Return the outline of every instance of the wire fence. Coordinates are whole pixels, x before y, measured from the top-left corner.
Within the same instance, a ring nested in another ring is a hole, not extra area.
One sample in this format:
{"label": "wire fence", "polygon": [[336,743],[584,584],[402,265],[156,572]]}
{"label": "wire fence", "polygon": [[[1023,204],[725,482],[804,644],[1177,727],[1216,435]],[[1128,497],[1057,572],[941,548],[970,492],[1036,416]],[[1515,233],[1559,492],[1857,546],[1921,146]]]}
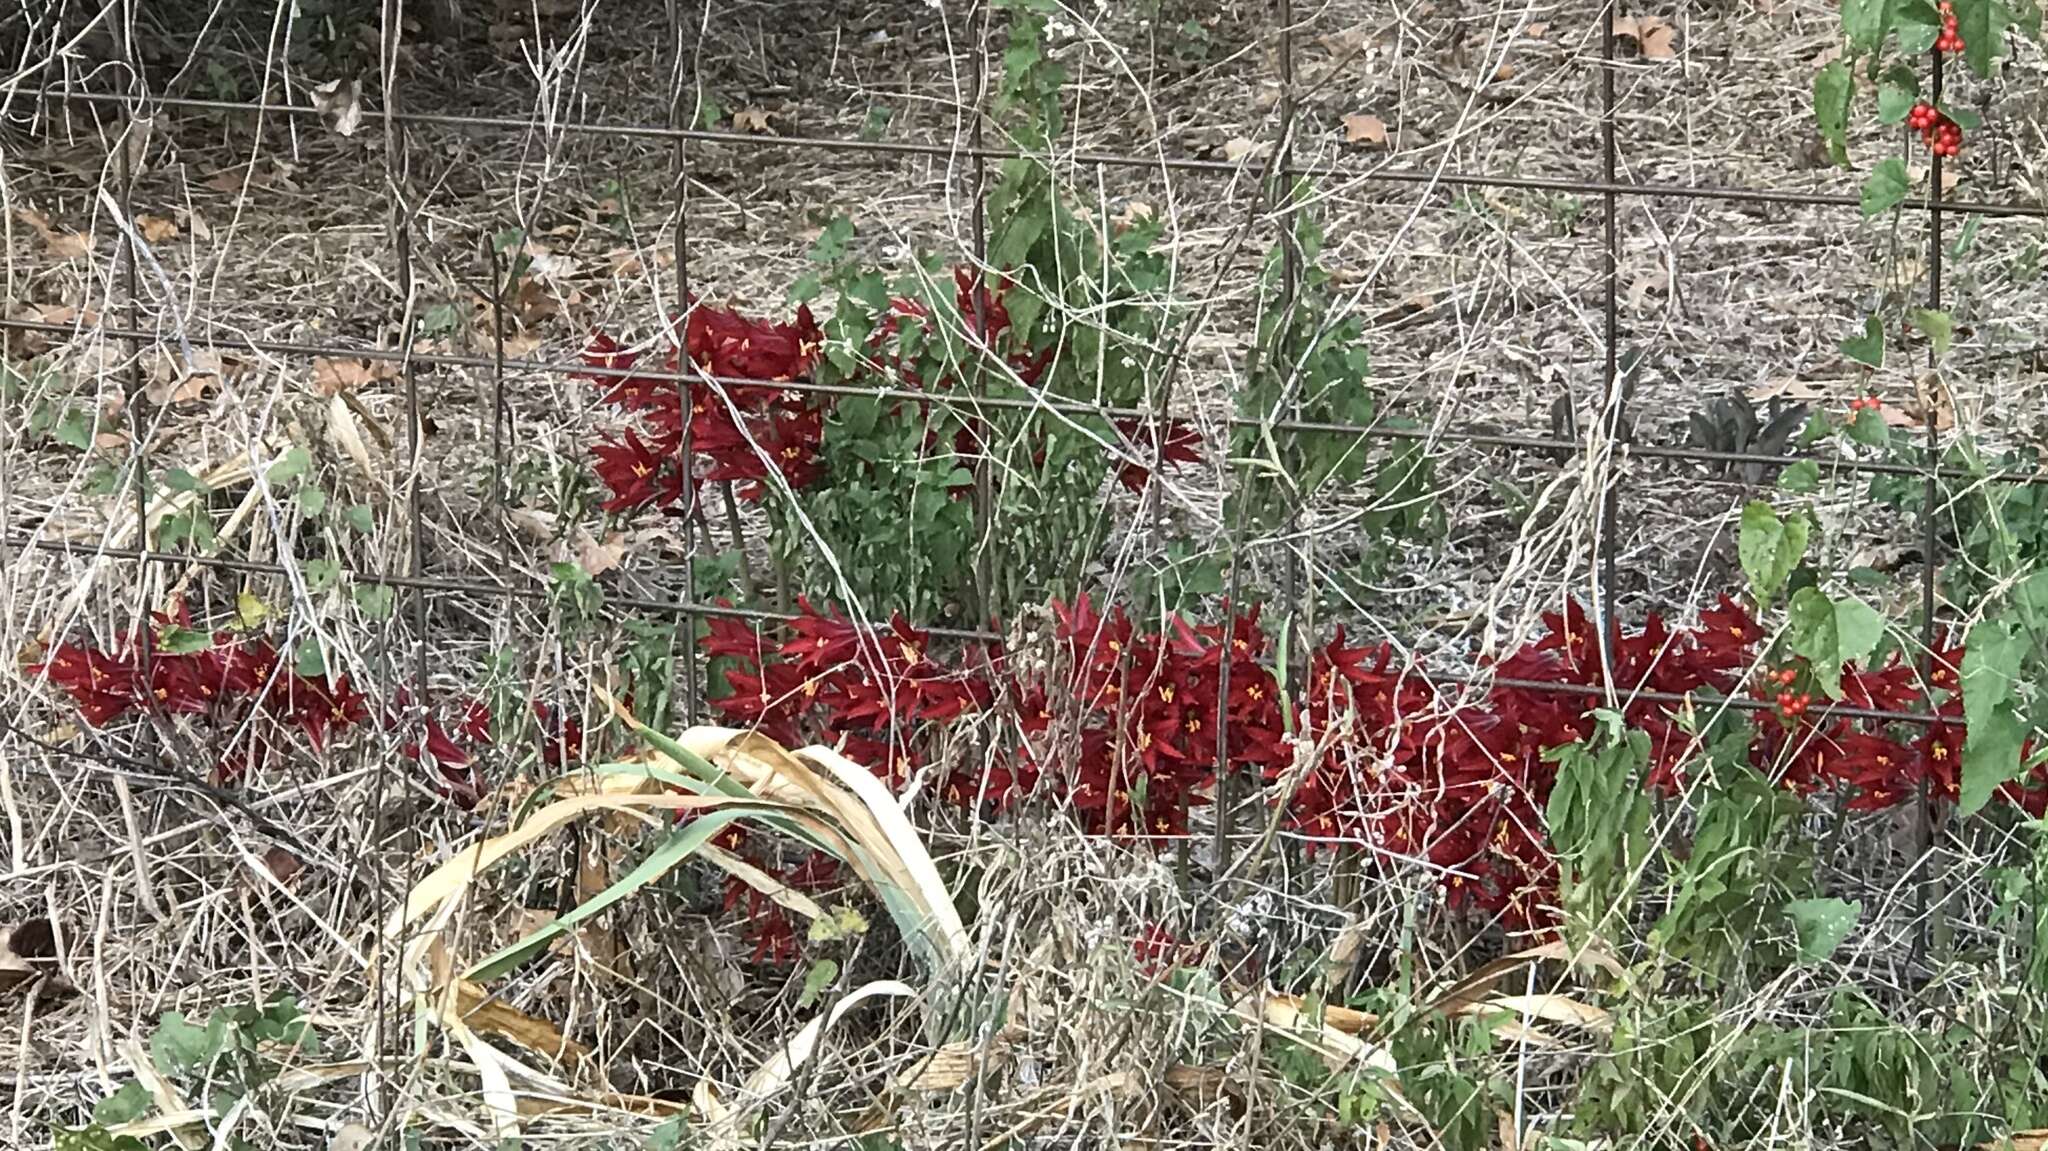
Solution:
{"label": "wire fence", "polygon": [[[436,576],[426,566],[420,373],[437,367],[487,372],[492,387],[489,456],[492,517],[502,532],[507,378],[518,374],[633,377],[722,388],[758,385],[758,381],[526,357],[508,351],[504,265],[483,232],[478,263],[488,266],[493,344],[488,356],[422,349],[416,267],[420,205],[413,197],[411,129],[436,128],[489,135],[538,134],[551,143],[583,136],[639,139],[671,145],[675,195],[673,248],[677,312],[688,311],[693,263],[688,204],[692,145],[812,150],[831,155],[896,155],[967,161],[975,256],[986,266],[990,161],[1031,160],[1073,168],[1114,167],[1238,176],[1258,174],[1273,186],[1304,179],[1436,189],[1506,189],[1597,196],[1602,216],[1599,418],[1583,437],[1506,434],[1458,427],[1436,428],[1229,415],[1226,426],[1501,450],[1586,467],[1599,485],[1589,562],[1597,574],[1593,613],[1608,664],[1613,665],[1617,547],[1627,513],[1620,462],[1635,458],[1686,464],[1782,467],[1804,460],[1840,473],[1922,477],[1927,505],[1919,602],[1926,649],[1933,652],[1940,611],[1933,574],[1941,560],[1934,513],[1944,480],[2037,485],[2044,474],[1943,467],[1936,419],[1925,418],[1925,465],[1795,452],[1732,451],[1631,441],[1621,356],[1619,215],[1627,200],[1706,200],[1856,211],[1858,198],[1842,194],[1624,181],[1617,170],[1616,32],[1608,7],[1587,9],[1600,28],[1598,168],[1581,178],[1536,177],[1344,163],[1300,163],[1294,158],[1296,21],[1288,0],[1279,0],[1268,35],[1277,52],[1280,106],[1277,146],[1265,161],[1087,151],[1042,154],[985,144],[981,128],[988,115],[990,8],[978,2],[959,17],[972,33],[967,137],[943,143],[747,133],[689,127],[679,84],[666,124],[583,122],[420,111],[404,107],[397,63],[400,20],[394,0],[386,0],[380,35],[382,105],[362,114],[384,130],[388,223],[403,319],[398,347],[381,346],[376,339],[274,340],[250,338],[204,316],[186,316],[174,331],[142,322],[142,247],[136,228],[127,133],[159,111],[192,111],[246,118],[318,119],[325,111],[310,105],[170,96],[156,92],[133,42],[119,40],[119,91],[43,90],[42,105],[117,108],[129,126],[110,143],[121,235],[120,324],[97,320],[90,330],[129,349],[125,392],[131,420],[142,427],[150,402],[142,375],[143,355],[152,347],[181,346],[297,357],[340,356],[397,364],[406,410],[404,510],[410,537],[405,571],[344,570],[351,581],[403,590],[413,629],[410,667],[417,695],[424,699],[434,641],[429,599],[449,595],[544,602],[551,593],[538,579]],[[912,400],[967,410],[1004,408],[1143,422],[1151,429],[1152,459],[1116,444],[1126,463],[1150,467],[1147,498],[1154,543],[1163,543],[1163,430],[1184,338],[1155,406],[1112,407],[1040,390],[1026,397],[790,381],[777,385],[796,394]],[[1928,217],[1929,308],[1941,308],[1945,227],[1955,217],[2048,218],[2048,206],[1941,200],[1943,158],[1936,154],[1927,193],[1902,205]],[[282,565],[222,556],[165,553],[148,547],[86,546],[8,527],[2,547],[150,565],[193,565],[230,572],[288,574]],[[786,613],[723,606],[686,595],[674,599],[610,596],[617,608],[694,619],[777,620]],[[705,675],[695,644],[685,644],[680,697],[691,720],[701,714]],[[1496,683],[1571,696],[1610,696],[1615,689],[1572,683],[1446,676],[1443,682]],[[1814,714],[1919,724],[1938,722],[1930,713],[1837,705],[1816,708]],[[692,68],[685,14],[668,4],[666,50],[679,77]],[[8,332],[77,336],[89,326],[11,317],[0,320]],[[967,642],[1001,639],[988,629],[937,626],[930,633]],[[139,757],[92,751],[117,766],[155,763],[155,748],[146,742]],[[1286,292],[1297,291],[1303,271],[1292,247],[1285,249]],[[133,464],[137,477],[150,475],[148,436],[136,436]],[[1241,586],[1240,549],[1232,548],[1225,577],[1233,591]],[[979,586],[988,587],[993,553],[985,548],[976,558]],[[119,0],[114,23],[132,28],[135,0]],[[985,484],[975,494],[977,521],[986,526],[990,499]],[[135,515],[147,523],[146,483],[137,482]],[[698,536],[692,533],[684,586],[692,588]],[[1683,704],[1687,698],[1640,691],[1628,698]],[[1731,709],[1769,709],[1768,702],[1733,697]],[[1301,581],[1289,575],[1282,597],[1297,600]],[[1708,475],[1712,482],[1753,483],[1739,475]],[[1219,860],[1231,832],[1219,818]],[[1279,215],[1291,210],[1283,195],[1269,207]],[[151,644],[144,628],[141,657],[147,669]],[[693,484],[684,517],[698,515]]]}

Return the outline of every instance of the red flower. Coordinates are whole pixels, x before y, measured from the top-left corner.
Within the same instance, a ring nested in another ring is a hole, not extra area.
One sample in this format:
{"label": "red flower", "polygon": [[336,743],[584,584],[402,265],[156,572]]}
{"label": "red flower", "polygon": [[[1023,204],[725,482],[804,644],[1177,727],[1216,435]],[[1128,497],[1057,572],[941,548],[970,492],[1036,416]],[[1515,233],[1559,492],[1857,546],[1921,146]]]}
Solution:
{"label": "red flower", "polygon": [[129,663],[107,653],[70,644],[58,644],[44,662],[27,668],[29,674],[44,674],[72,698],[86,722],[96,727],[103,726],[124,714],[136,704],[138,695],[137,669]]}
{"label": "red flower", "polygon": [[538,727],[542,759],[549,767],[559,769],[568,764],[578,762],[582,758],[583,730],[580,717],[573,713],[562,715],[558,709],[535,699],[531,705]]}
{"label": "red flower", "polygon": [[798,636],[780,646],[779,654],[792,660],[807,674],[816,675],[853,661],[860,650],[861,638],[859,629],[841,613],[835,610],[820,612],[806,597],[798,596],[800,615],[788,625]]}
{"label": "red flower", "polygon": [[315,752],[322,749],[329,734],[336,730],[345,730],[368,718],[367,697],[351,689],[348,675],[344,673],[334,678],[331,685],[315,678],[294,675],[290,681],[286,704],[292,719],[305,733]]}
{"label": "red flower", "polygon": [[[1198,449],[1202,442],[1199,432],[1187,421],[1168,419],[1165,423],[1165,443],[1158,459],[1165,464],[1203,462]],[[1150,462],[1154,451],[1154,427],[1152,423],[1131,419],[1113,421],[1113,425],[1139,458]],[[1135,492],[1143,492],[1151,473],[1149,463],[1125,462],[1119,467],[1118,478],[1125,487]]]}
{"label": "red flower", "polygon": [[602,506],[606,511],[624,511],[655,504],[666,507],[680,499],[684,489],[684,479],[671,450],[663,453],[646,444],[631,427],[625,429],[623,442],[605,441],[591,449],[598,460],[596,472],[613,494]]}

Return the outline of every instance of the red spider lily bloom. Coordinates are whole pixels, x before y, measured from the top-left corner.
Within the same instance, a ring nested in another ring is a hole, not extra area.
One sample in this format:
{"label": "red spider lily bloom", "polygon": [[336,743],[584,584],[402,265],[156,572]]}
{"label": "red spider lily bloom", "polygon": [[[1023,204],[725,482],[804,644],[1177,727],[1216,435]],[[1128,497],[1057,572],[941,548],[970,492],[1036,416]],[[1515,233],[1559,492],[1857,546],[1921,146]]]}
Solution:
{"label": "red spider lily bloom", "polygon": [[1011,285],[1007,277],[997,275],[993,289],[983,285],[983,277],[973,269],[966,266],[956,266],[953,271],[956,284],[956,304],[970,331],[979,334],[983,342],[991,344],[1010,328],[1011,320],[1003,299]]}
{"label": "red spider lily bloom", "polygon": [[30,674],[45,675],[71,697],[87,723],[96,727],[105,726],[136,705],[139,694],[137,669],[130,663],[107,653],[70,644],[58,644],[43,663],[30,666],[27,670]]}
{"label": "red spider lily bloom", "polygon": [[266,691],[278,669],[279,657],[274,647],[262,639],[249,638],[222,642],[218,639],[209,653],[215,668],[214,676],[224,692],[245,695],[254,695]]}
{"label": "red spider lily bloom", "polygon": [[782,878],[789,887],[804,891],[819,891],[838,887],[843,881],[841,862],[822,851],[813,850],[797,865],[785,873]]}
{"label": "red spider lily bloom", "polygon": [[478,699],[472,699],[465,702],[461,710],[458,728],[466,737],[476,743],[487,744],[491,742],[491,726],[493,717],[488,706]]}
{"label": "red spider lily bloom", "polygon": [[743,903],[749,931],[756,943],[751,958],[753,963],[774,966],[782,966],[794,960],[798,954],[797,938],[782,909],[765,895],[735,876],[728,876],[725,883],[725,910],[729,913]]}
{"label": "red spider lily bloom", "polygon": [[1966,736],[1959,699],[1952,699],[1936,709],[1937,714],[1952,721],[1929,724],[1917,744],[1921,769],[1929,783],[1930,792],[1937,798],[1952,800],[1958,795],[1961,755]]}
{"label": "red spider lily bloom", "polygon": [[1141,973],[1149,978],[1155,978],[1169,968],[1200,965],[1204,956],[1202,948],[1176,937],[1160,924],[1154,923],[1146,926],[1132,941],[1133,956]]}
{"label": "red spider lily bloom", "polygon": [[[709,656],[733,658],[755,665],[761,664],[766,655],[777,650],[764,642],[757,627],[753,622],[732,616],[708,616],[705,621],[706,633],[698,642]],[[719,607],[730,608],[734,606],[730,599],[721,598],[715,601]],[[786,651],[789,645],[785,643],[781,650]]]}
{"label": "red spider lily bloom", "polygon": [[843,743],[843,754],[857,763],[863,764],[878,778],[895,786],[906,784],[922,765],[921,757],[899,737],[876,739],[852,733],[836,734],[828,732],[827,739]]}
{"label": "red spider lily bloom", "polygon": [[1918,683],[1916,668],[1902,661],[1896,652],[1882,669],[1868,671],[1845,666],[1841,680],[1844,702],[1856,707],[1896,711],[1913,708],[1922,702],[1923,694]]}
{"label": "red spider lily bloom", "polygon": [[[1186,420],[1166,420],[1165,425],[1165,441],[1158,457],[1163,464],[1202,463],[1202,457],[1198,450],[1202,442],[1199,432]],[[1132,448],[1130,453],[1146,461],[1152,460],[1155,442],[1151,423],[1134,419],[1112,421],[1115,429]],[[1125,487],[1136,493],[1144,490],[1151,474],[1150,463],[1125,462],[1119,467],[1118,478]]]}
{"label": "red spider lily bloom", "polygon": [[732,311],[700,306],[692,307],[685,325],[685,349],[693,363],[714,376],[780,382],[806,377],[816,360],[823,336],[806,304],[799,308],[794,324],[780,324],[748,318]]}
{"label": "red spider lily bloom", "polygon": [[800,615],[788,625],[797,635],[778,649],[780,655],[791,659],[808,675],[820,674],[854,660],[862,647],[860,629],[835,608],[820,612],[806,597],[798,596]]}
{"label": "red spider lily bloom", "polygon": [[660,452],[640,439],[635,430],[628,427],[621,442],[605,441],[591,448],[597,458],[596,473],[613,494],[602,506],[606,511],[624,511],[655,504],[665,507],[677,501],[683,494],[684,481],[672,452]]}
{"label": "red spider lily bloom", "polygon": [[1920,753],[1879,735],[1852,732],[1837,736],[1822,768],[1828,775],[1856,789],[1846,806],[1851,810],[1872,811],[1893,807],[1916,794],[1922,766]]}
{"label": "red spider lily bloom", "polygon": [[551,768],[558,768],[580,761],[582,755],[583,731],[580,717],[573,713],[563,714],[556,708],[537,700],[531,704],[538,727],[543,761]]}
{"label": "red spider lily bloom", "polygon": [[1741,605],[1724,593],[1719,596],[1717,606],[1700,612],[1700,626],[1695,636],[1699,647],[1721,662],[1717,665],[1725,671],[1745,666],[1751,661],[1753,647],[1764,639],[1763,629]]}
{"label": "red spider lily bloom", "polygon": [[1552,651],[1560,653],[1571,670],[1596,674],[1601,666],[1599,637],[1584,607],[1575,599],[1569,599],[1563,613],[1543,613],[1541,617],[1548,633],[1533,645],[1534,651]]}
{"label": "red spider lily bloom", "polygon": [[351,688],[348,675],[344,673],[334,678],[331,685],[314,678],[293,675],[286,698],[291,718],[304,731],[315,752],[322,750],[329,734],[336,730],[344,730],[364,721],[369,714],[367,697]]}
{"label": "red spider lily bloom", "polygon": [[1937,689],[1954,689],[1960,687],[1959,672],[1966,650],[1963,645],[1948,646],[1945,640],[1931,655],[1930,666],[1927,677],[1930,684]]}
{"label": "red spider lily bloom", "polygon": [[710,702],[729,718],[755,726],[785,742],[782,734],[791,731],[787,726],[818,691],[817,680],[806,680],[799,670],[788,664],[776,663],[762,666],[757,675],[729,667],[724,674],[733,692]]}
{"label": "red spider lily bloom", "polygon": [[159,655],[152,660],[150,671],[151,690],[150,695],[154,706],[167,713],[196,715],[208,712],[219,697],[218,678],[208,676],[206,661],[195,655]]}

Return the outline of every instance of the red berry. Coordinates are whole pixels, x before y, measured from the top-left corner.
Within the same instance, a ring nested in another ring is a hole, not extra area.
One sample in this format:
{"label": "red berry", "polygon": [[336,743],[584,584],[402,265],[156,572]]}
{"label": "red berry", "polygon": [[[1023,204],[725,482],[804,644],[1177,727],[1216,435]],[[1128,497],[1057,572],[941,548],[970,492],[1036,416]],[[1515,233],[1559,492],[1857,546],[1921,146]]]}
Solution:
{"label": "red berry", "polygon": [[1853,413],[1860,413],[1864,408],[1864,401],[1860,399],[1852,399],[1848,406],[1849,411]]}
{"label": "red berry", "polygon": [[1879,410],[1882,406],[1882,402],[1880,398],[1876,396],[1867,397],[1866,406],[1872,410]]}
{"label": "red berry", "polygon": [[1797,697],[1797,702],[1802,711],[1810,705],[1812,698],[1810,694],[1802,692]]}
{"label": "red berry", "polygon": [[1776,698],[1777,703],[1780,708],[1789,712],[1793,706],[1796,698],[1790,691],[1779,692]]}

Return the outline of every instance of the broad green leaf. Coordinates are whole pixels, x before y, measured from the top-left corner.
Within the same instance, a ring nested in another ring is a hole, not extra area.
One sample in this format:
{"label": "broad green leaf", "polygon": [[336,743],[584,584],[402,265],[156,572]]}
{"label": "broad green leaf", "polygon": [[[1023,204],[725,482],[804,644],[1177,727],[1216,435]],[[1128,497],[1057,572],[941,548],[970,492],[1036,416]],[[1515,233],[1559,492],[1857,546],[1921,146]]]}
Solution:
{"label": "broad green leaf", "polygon": [[294,670],[298,675],[310,678],[324,676],[326,672],[323,651],[317,639],[309,637],[298,644],[294,657]]}
{"label": "broad green leaf", "polygon": [[357,584],[352,590],[353,599],[359,608],[371,619],[382,620],[390,618],[395,607],[395,590],[388,585],[366,584]]}
{"label": "broad green leaf", "polygon": [[1981,718],[1970,722],[1961,759],[1958,805],[1959,814],[1968,815],[1980,810],[2003,784],[2022,773],[2020,754],[2028,729],[2008,707],[2000,706]]}
{"label": "broad green leaf", "polygon": [[1873,368],[1879,368],[1883,365],[1885,345],[1883,324],[1876,315],[1866,317],[1863,327],[1863,335],[1843,339],[1838,346],[1841,352],[1850,358]]}
{"label": "broad green leaf", "polygon": [[52,438],[60,444],[82,451],[90,449],[93,441],[93,419],[88,412],[75,408],[67,410],[52,430]]}
{"label": "broad green leaf", "polygon": [[1880,79],[1877,90],[1877,103],[1880,122],[1888,125],[1902,122],[1919,99],[1919,86],[1918,77],[1911,68],[1903,64],[1897,64],[1886,71]]}
{"label": "broad green leaf", "polygon": [[1965,41],[1965,58],[1979,77],[1990,78],[1996,73],[1998,59],[2003,52],[2006,26],[2011,22],[2011,15],[2004,0],[1954,0],[1953,8],[1959,33]]}
{"label": "broad green leaf", "polygon": [[1951,346],[1953,331],[1952,317],[1945,311],[1916,308],[1910,310],[1908,315],[1913,325],[1929,337],[1933,345],[1934,353],[1937,358],[1945,355]]}
{"label": "broad green leaf", "polygon": [[822,993],[838,977],[839,967],[835,960],[825,958],[817,961],[809,968],[798,1003],[799,1008],[807,1008],[813,1005]]}
{"label": "broad green leaf", "polygon": [[655,1126],[648,1134],[645,1145],[645,1151],[679,1151],[687,1133],[687,1126],[683,1116],[675,1115]]}
{"label": "broad green leaf", "polygon": [[207,650],[212,645],[212,638],[209,632],[175,626],[171,626],[164,629],[158,639],[158,651],[168,655],[185,655]]}
{"label": "broad green leaf", "polygon": [[139,1081],[131,1080],[113,1094],[101,1100],[93,1107],[92,1120],[95,1125],[110,1126],[131,1122],[147,1114],[153,1103],[151,1094]]}
{"label": "broad green leaf", "polygon": [[1941,16],[1932,3],[1927,0],[1896,0],[1893,11],[1896,44],[1901,55],[1909,58],[1923,56],[1929,52],[1941,28]]}
{"label": "broad green leaf", "polygon": [[1847,63],[1839,59],[1829,63],[1816,74],[1813,90],[1814,110],[1819,131],[1828,144],[1831,158],[1836,164],[1844,167],[1848,165],[1846,129],[1853,93],[1853,79]]}
{"label": "broad green leaf", "polygon": [[[1969,108],[1945,103],[1938,109],[1966,131],[1974,131],[1982,127],[1982,117],[1975,111]],[[1972,216],[1969,223],[1974,224],[1980,221],[1982,217]]]}
{"label": "broad green leaf", "polygon": [[1808,545],[1809,522],[1800,514],[1784,520],[1768,502],[1756,499],[1745,506],[1741,521],[1738,550],[1741,564],[1759,604],[1766,604],[1783,589],[1785,582],[1804,555]]}
{"label": "broad green leaf", "polygon": [[1965,721],[1973,728],[1990,717],[1993,710],[2010,699],[2030,646],[2027,640],[1999,619],[1985,619],[1969,630],[1960,672]]}
{"label": "broad green leaf", "polygon": [[1802,493],[1816,492],[1820,486],[1820,475],[1817,463],[1811,460],[1800,460],[1782,470],[1778,481],[1779,487],[1787,491]]}
{"label": "broad green leaf", "polygon": [[205,494],[212,490],[206,483],[182,468],[172,468],[167,471],[164,478],[165,484],[173,490],[190,493]]}
{"label": "broad green leaf", "polygon": [[327,505],[327,495],[323,490],[313,487],[307,487],[299,490],[296,495],[296,500],[301,510],[309,517],[318,517],[323,513]]}
{"label": "broad green leaf", "polygon": [[1787,641],[1793,651],[1810,662],[1816,679],[1831,698],[1841,699],[1840,675],[1844,663],[1866,659],[1883,635],[1883,619],[1873,608],[1853,596],[1834,601],[1816,587],[1803,587],[1791,597]]}
{"label": "broad green leaf", "polygon": [[1848,37],[1852,51],[1859,56],[1878,51],[1891,25],[1893,0],[1841,0],[1840,17],[1844,33]]}
{"label": "broad green leaf", "polygon": [[309,452],[302,446],[292,446],[266,472],[266,481],[273,484],[280,484],[303,476],[312,467],[312,460]]}
{"label": "broad green leaf", "polygon": [[1834,898],[1816,898],[1793,901],[1784,906],[1784,914],[1792,920],[1799,938],[1799,962],[1808,964],[1821,962],[1830,957],[1856,926],[1862,910],[1860,901],[1848,902]]}
{"label": "broad green leaf", "polygon": [[365,534],[371,533],[375,526],[372,510],[366,505],[354,504],[344,510],[344,522],[355,531]]}
{"label": "broad green leaf", "polygon": [[1885,447],[1890,441],[1890,426],[1878,411],[1866,409],[1857,413],[1848,426],[1847,431],[1850,438],[1856,442],[1874,447]]}
{"label": "broad green leaf", "polygon": [[181,1012],[169,1012],[162,1016],[149,1044],[151,1060],[161,1072],[176,1076],[191,1076],[204,1071],[223,1050],[226,1040],[226,1021],[218,1016],[212,1017],[204,1028],[193,1024]]}
{"label": "broad green leaf", "polygon": [[1873,167],[1863,186],[1860,195],[1861,212],[1867,217],[1878,215],[1895,207],[1905,199],[1910,187],[1910,179],[1903,161],[1896,157],[1889,157]]}

